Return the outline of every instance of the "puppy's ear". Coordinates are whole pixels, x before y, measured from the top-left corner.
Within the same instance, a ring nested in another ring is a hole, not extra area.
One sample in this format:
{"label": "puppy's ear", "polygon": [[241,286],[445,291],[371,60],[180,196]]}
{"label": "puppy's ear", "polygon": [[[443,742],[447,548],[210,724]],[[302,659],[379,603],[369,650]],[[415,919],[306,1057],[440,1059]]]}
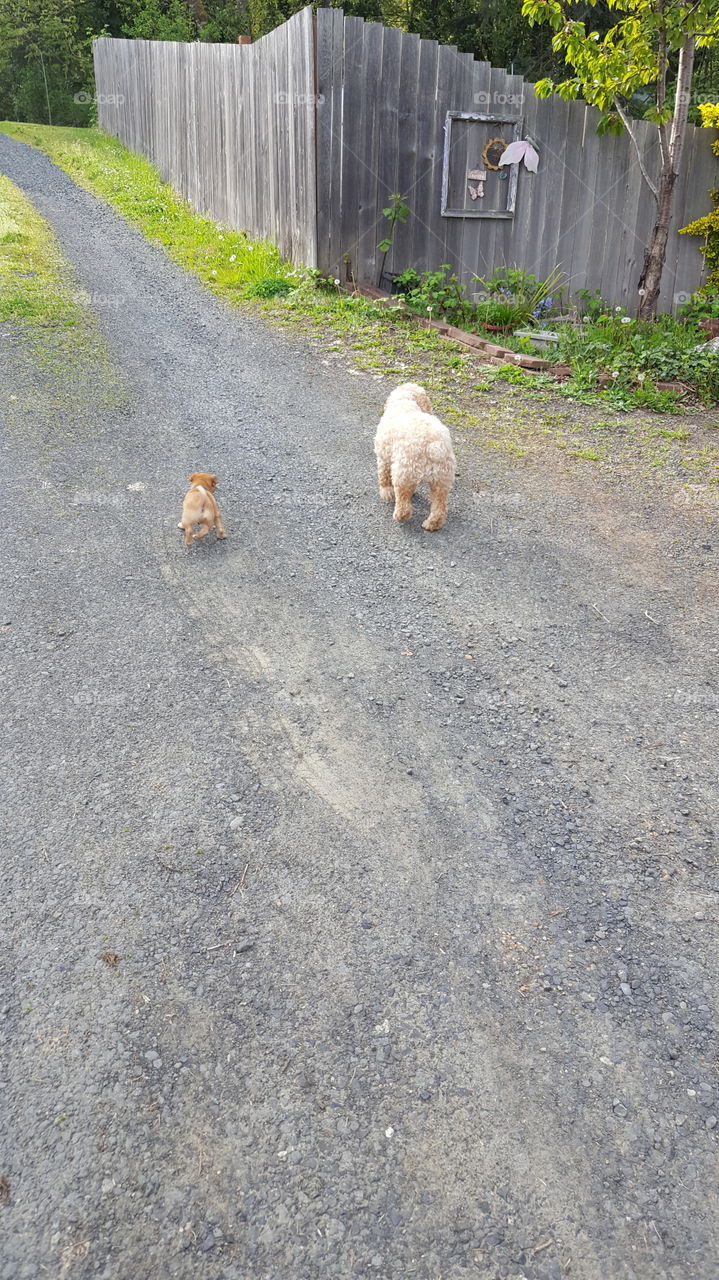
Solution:
{"label": "puppy's ear", "polygon": [[192,473],[189,478],[189,482],[191,485],[195,483],[201,479],[200,473]]}
{"label": "puppy's ear", "polygon": [[219,482],[217,477],[214,475],[209,475],[208,479],[211,485],[212,491],[217,487]]}

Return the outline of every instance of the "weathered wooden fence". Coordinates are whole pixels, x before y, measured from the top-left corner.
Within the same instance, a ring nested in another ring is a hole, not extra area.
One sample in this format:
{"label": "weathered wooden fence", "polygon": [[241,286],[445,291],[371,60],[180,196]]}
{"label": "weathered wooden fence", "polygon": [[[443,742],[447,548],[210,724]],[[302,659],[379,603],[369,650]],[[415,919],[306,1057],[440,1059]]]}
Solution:
{"label": "weathered wooden fence", "polygon": [[[152,160],[163,175],[203,213],[272,240],[291,258],[343,278],[349,269],[359,282],[376,283],[381,258],[377,246],[388,228],[381,212],[392,192],[403,193],[412,215],[397,231],[388,270],[431,269],[448,262],[467,282],[502,265],[519,265],[544,276],[559,265],[573,288],[597,289],[612,303],[632,305],[655,210],[629,138],[596,135],[597,111],[582,104],[537,99],[531,84],[454,49],[325,8],[304,11],[252,46],[210,45],[100,39],[94,43],[100,125]],[[669,310],[701,282],[702,262],[696,238],[678,236],[675,230],[708,209],[707,189],[717,185],[717,167],[706,131],[689,128],[684,177],[678,190],[662,291],[662,308]],[[495,167],[502,147],[516,137],[532,137],[540,156],[538,173]],[[656,130],[641,121],[634,129],[649,172],[658,168]]]}
{"label": "weathered wooden fence", "polygon": [[[642,179],[630,138],[596,135],[599,112],[581,103],[537,99],[531,84],[449,47],[330,10],[318,11],[318,165],[320,265],[339,274],[346,253],[359,280],[376,283],[378,244],[388,226],[380,214],[390,192],[401,192],[412,209],[412,218],[398,227],[391,262],[392,271],[451,264],[466,281],[500,265],[519,265],[545,276],[559,264],[576,288],[598,289],[610,302],[633,304],[654,214],[653,199]],[[719,181],[706,130],[688,129],[684,179],[677,193],[662,293],[663,309],[672,309],[676,295],[689,293],[700,283],[702,263],[696,238],[678,236],[675,230],[708,209],[707,191]],[[491,137],[512,141],[516,123],[522,137],[532,137],[541,158],[537,174],[519,166],[514,212],[505,217],[510,180],[489,167],[482,155]],[[658,168],[656,129],[642,121],[634,127],[649,172]],[[473,198],[467,173],[485,172],[482,195]],[[443,176],[447,199],[442,212]]]}
{"label": "weathered wooden fence", "polygon": [[316,260],[316,202],[314,24],[311,9],[306,9],[254,45],[206,44],[100,38],[94,44],[99,124],[131,149],[148,157],[162,174],[197,210],[231,226],[274,241],[290,259],[312,265]]}

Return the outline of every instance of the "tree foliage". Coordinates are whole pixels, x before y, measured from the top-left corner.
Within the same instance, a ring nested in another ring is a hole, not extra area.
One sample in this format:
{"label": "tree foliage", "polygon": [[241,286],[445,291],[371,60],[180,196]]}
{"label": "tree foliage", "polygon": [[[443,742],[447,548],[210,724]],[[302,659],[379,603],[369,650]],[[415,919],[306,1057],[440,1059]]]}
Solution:
{"label": "tree foliage", "polygon": [[[553,50],[562,54],[572,74],[558,82],[548,77],[535,84],[537,95],[545,98],[555,92],[567,101],[580,97],[602,111],[598,131],[628,132],[634,145],[638,166],[656,201],[656,220],[648,234],[643,269],[638,282],[638,314],[642,319],[654,317],[659,296],[675,189],[681,174],[696,51],[719,44],[719,7],[715,0],[692,0],[678,3],[674,0],[605,0],[615,20],[603,36],[576,17],[578,0],[522,0],[522,12],[531,24],[547,24],[553,32]],[[628,101],[652,87],[643,115],[658,131],[659,168],[651,174],[630,119]]]}
{"label": "tree foliage", "polygon": [[[0,0],[0,111],[4,117],[59,122],[83,123],[82,111],[73,112],[72,93],[92,83],[92,60],[88,28],[102,30],[102,15],[84,0]],[[67,122],[68,109],[74,118]]]}
{"label": "tree foliage", "polygon": [[[306,0],[0,0],[0,117],[64,124],[87,124],[93,117],[92,102],[74,101],[77,94],[89,100],[93,94],[91,39],[98,34],[160,40],[235,42],[240,35],[257,40],[303,8]],[[530,79],[555,73],[563,63],[554,52],[548,32],[539,27],[532,28],[522,17],[516,0],[343,0],[332,0],[334,7],[342,7],[348,15],[379,22],[449,44],[500,67],[508,67]],[[604,0],[593,10],[601,26],[608,12]]]}
{"label": "tree foliage", "polygon": [[667,88],[676,67],[676,58],[689,37],[699,48],[713,46],[719,38],[719,8],[714,0],[697,0],[693,3],[677,3],[669,0],[605,0],[611,15],[617,18],[604,33],[577,16],[578,0],[523,0],[522,13],[531,25],[547,24],[554,33],[552,44],[554,51],[562,54],[573,74],[559,81],[546,77],[535,85],[538,96],[547,97],[554,92],[567,101],[579,96],[605,113],[602,123],[603,130],[622,131],[623,123],[617,111],[617,100],[628,100],[652,85],[653,99],[644,112],[644,118],[657,125],[667,124],[672,118],[674,102]]}

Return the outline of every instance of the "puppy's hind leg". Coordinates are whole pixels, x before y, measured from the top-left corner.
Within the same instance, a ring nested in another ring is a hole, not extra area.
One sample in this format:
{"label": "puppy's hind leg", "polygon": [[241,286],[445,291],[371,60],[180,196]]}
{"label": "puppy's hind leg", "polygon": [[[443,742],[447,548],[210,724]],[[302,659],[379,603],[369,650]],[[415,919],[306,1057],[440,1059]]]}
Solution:
{"label": "puppy's hind leg", "polygon": [[444,482],[436,481],[430,485],[431,506],[429,514],[422,526],[425,530],[434,531],[441,529],[446,521],[447,513],[447,501],[450,487]]}
{"label": "puppy's hind leg", "polygon": [[193,540],[200,540],[207,536],[212,526],[204,521],[200,523],[199,532],[192,534]]}
{"label": "puppy's hind leg", "polygon": [[219,508],[216,508],[215,525],[216,538],[221,540],[226,538],[226,532],[225,532],[220,513]]}

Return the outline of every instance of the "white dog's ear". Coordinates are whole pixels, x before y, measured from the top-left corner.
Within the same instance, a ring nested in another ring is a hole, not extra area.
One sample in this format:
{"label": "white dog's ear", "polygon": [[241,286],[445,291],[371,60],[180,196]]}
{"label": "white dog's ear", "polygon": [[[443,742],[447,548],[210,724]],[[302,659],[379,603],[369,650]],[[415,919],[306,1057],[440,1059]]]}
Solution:
{"label": "white dog's ear", "polygon": [[416,402],[419,408],[424,412],[431,414],[432,412],[432,406],[426,391],[422,388],[418,388],[418,392],[415,397]]}

